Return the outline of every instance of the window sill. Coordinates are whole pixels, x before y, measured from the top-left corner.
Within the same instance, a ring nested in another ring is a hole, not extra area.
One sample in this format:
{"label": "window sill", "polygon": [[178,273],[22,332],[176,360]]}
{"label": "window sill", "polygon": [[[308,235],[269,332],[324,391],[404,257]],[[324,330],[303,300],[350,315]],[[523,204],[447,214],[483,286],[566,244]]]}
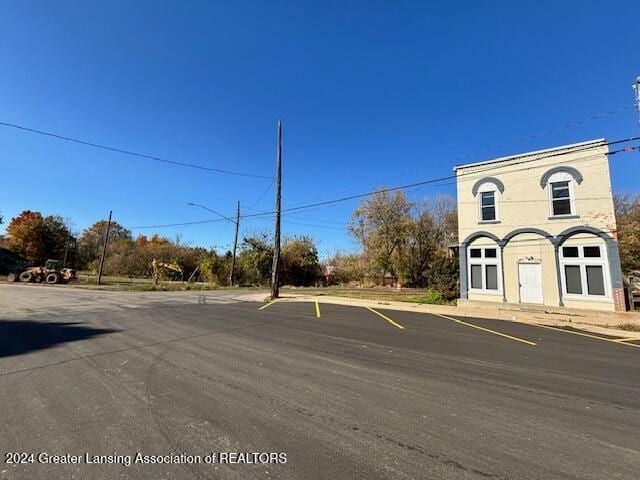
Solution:
{"label": "window sill", "polygon": [[548,220],[553,220],[572,219],[576,219],[580,218],[580,215],[576,215],[572,214],[570,215],[560,215],[550,216],[549,215]]}
{"label": "window sill", "polygon": [[563,293],[563,300],[580,301],[597,302],[606,303],[610,303],[614,300],[610,297],[604,296],[593,296],[581,295],[569,294]]}
{"label": "window sill", "polygon": [[468,291],[469,293],[480,294],[496,296],[502,296],[502,292],[494,290],[486,290],[476,289],[470,288]]}
{"label": "window sill", "polygon": [[482,220],[477,222],[479,223],[477,224],[497,224],[501,223],[500,220]]}

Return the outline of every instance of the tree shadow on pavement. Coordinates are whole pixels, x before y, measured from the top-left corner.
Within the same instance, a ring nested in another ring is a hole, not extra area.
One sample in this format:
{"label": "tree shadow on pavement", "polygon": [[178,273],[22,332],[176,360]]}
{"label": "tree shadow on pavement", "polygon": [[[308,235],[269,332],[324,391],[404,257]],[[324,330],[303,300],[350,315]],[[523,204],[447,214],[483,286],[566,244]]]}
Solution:
{"label": "tree shadow on pavement", "polygon": [[46,349],[59,344],[89,339],[97,336],[120,331],[115,329],[97,328],[90,327],[77,323],[46,322],[34,321],[10,321],[0,320],[0,358],[24,354],[38,350]]}

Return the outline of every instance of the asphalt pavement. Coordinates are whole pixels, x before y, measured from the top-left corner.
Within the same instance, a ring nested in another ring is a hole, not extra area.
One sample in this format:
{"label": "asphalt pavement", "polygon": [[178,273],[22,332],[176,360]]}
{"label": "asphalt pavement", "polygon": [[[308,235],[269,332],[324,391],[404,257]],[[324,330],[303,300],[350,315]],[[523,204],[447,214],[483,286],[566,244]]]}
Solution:
{"label": "asphalt pavement", "polygon": [[[83,307],[47,309],[47,297],[54,305],[57,289],[31,289],[18,285],[0,287],[0,307],[19,304],[25,307],[0,310],[0,479],[48,478],[218,479],[636,479],[640,470],[640,344],[509,322],[463,318],[335,305],[307,303],[277,303],[266,306],[227,293],[162,297],[120,297],[112,291],[91,298],[65,290],[66,302]],[[138,454],[172,460],[183,454],[182,463],[124,463]],[[264,464],[256,453],[281,454]],[[106,463],[88,463],[85,456],[102,455]],[[79,463],[56,464],[50,459],[72,461],[72,454],[80,458]]]}

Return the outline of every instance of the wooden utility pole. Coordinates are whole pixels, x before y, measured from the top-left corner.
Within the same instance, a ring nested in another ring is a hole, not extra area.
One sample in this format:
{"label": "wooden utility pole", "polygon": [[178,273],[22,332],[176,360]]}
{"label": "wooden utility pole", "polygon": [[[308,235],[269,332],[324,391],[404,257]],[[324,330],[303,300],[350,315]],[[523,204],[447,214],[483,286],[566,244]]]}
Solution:
{"label": "wooden utility pole", "polygon": [[282,123],[279,119],[277,134],[277,155],[276,178],[276,192],[275,215],[274,242],[273,262],[272,267],[271,292],[271,298],[275,299],[279,297],[279,274],[280,252],[280,238],[281,216],[281,178],[282,156]]}
{"label": "wooden utility pole", "polygon": [[70,239],[71,235],[71,231],[69,227],[67,227],[68,231],[67,237],[66,240],[65,250],[63,260],[62,268],[65,268],[68,256],[68,252]]}
{"label": "wooden utility pole", "polygon": [[633,87],[636,93],[636,107],[638,111],[639,117],[639,122],[640,120],[640,74],[636,79],[636,81]]}
{"label": "wooden utility pole", "polygon": [[233,249],[232,261],[229,281],[229,285],[233,287],[235,279],[235,274],[236,256],[238,236],[240,216],[240,200],[237,203],[237,212],[235,224],[235,231]]}
{"label": "wooden utility pole", "polygon": [[97,281],[97,285],[101,285],[101,280],[103,269],[104,261],[106,253],[107,246],[111,223],[112,215],[112,211],[110,211],[109,216],[106,232],[104,238],[103,249],[99,267],[98,277]]}

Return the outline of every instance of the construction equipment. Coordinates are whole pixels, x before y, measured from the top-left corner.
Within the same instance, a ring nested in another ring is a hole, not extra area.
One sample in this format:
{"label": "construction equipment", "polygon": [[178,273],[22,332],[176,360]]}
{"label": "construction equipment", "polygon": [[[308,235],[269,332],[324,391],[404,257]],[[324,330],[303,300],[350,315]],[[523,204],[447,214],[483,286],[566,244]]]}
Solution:
{"label": "construction equipment", "polygon": [[46,261],[44,266],[38,266],[30,267],[21,272],[13,272],[9,274],[7,278],[9,282],[15,282],[19,281],[25,283],[30,283],[35,282],[53,284],[66,283],[77,279],[76,270],[68,268],[61,268],[58,260],[50,259]]}
{"label": "construction equipment", "polygon": [[182,269],[179,265],[170,263],[159,262],[154,258],[151,263],[152,271],[153,285],[157,285],[159,281],[159,268],[163,268],[180,274],[182,282],[184,279],[184,273]]}

